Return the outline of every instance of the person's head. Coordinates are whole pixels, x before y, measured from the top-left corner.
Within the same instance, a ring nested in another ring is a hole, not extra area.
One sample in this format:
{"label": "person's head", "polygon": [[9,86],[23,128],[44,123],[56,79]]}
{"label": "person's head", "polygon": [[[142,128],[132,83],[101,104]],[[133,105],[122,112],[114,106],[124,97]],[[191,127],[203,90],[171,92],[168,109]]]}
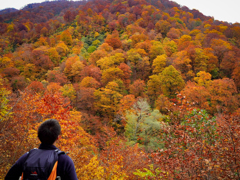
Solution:
{"label": "person's head", "polygon": [[58,138],[61,132],[61,127],[59,123],[56,119],[48,119],[42,123],[38,129],[38,137],[41,142],[41,143],[46,144],[52,145]]}

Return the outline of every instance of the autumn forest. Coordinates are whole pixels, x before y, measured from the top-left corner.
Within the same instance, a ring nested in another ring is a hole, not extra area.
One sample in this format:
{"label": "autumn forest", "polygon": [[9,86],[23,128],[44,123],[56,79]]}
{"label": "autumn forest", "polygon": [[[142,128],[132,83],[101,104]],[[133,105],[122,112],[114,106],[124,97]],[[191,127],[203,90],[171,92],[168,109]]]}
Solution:
{"label": "autumn forest", "polygon": [[0,11],[0,174],[2,180],[9,169],[20,156],[31,149],[39,146],[37,131],[39,124],[50,117],[59,120],[62,130],[61,138],[56,145],[73,159],[79,180],[183,179],[225,179],[240,179],[240,23],[233,24],[219,21],[205,15],[198,11],[168,0],[101,0],[75,1],[60,0],[26,5],[22,10]]}

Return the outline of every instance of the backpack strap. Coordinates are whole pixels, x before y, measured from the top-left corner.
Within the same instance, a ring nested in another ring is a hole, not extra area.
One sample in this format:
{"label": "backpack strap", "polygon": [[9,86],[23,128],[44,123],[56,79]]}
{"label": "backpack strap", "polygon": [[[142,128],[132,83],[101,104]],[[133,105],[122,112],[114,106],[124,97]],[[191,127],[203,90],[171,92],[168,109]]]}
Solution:
{"label": "backpack strap", "polygon": [[[58,159],[55,163],[51,173],[49,177],[48,176],[48,180],[56,180],[57,172]],[[58,149],[56,149],[55,152],[57,152],[58,156],[61,154],[65,154],[65,152],[61,151]]]}
{"label": "backpack strap", "polygon": [[[28,152],[27,151],[27,156],[25,161],[26,161],[30,153],[30,151],[32,151],[38,148],[34,148],[32,149]],[[23,171],[21,177],[20,175],[20,180],[23,180],[23,174],[24,176]]]}
{"label": "backpack strap", "polygon": [[53,168],[51,173],[49,177],[48,176],[48,180],[55,180],[57,175],[57,169],[58,161],[56,161]]}
{"label": "backpack strap", "polygon": [[59,156],[61,154],[67,154],[65,152],[58,149],[55,150]]}

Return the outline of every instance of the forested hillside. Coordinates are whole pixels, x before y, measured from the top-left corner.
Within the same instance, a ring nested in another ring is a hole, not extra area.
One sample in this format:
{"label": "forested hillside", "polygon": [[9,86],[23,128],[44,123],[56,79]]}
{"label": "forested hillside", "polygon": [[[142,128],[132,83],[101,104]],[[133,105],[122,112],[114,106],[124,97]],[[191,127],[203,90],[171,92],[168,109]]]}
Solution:
{"label": "forested hillside", "polygon": [[240,179],[240,31],[240,23],[232,24],[215,20],[202,14],[201,12],[183,7],[172,1],[166,0],[114,0],[72,1],[61,0],[28,5],[21,10],[1,13],[0,18],[0,165],[0,179],[3,179],[10,167],[22,154],[39,145],[36,133],[40,122],[50,118],[58,119],[62,127],[61,138],[56,145],[63,151],[68,152],[74,162],[79,180],[127,179]]}

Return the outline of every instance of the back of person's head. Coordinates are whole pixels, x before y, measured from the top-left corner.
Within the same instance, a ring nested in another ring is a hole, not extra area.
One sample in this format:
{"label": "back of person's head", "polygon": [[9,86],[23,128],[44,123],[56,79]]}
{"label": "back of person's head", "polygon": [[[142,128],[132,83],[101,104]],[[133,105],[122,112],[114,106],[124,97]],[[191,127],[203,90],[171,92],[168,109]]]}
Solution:
{"label": "back of person's head", "polygon": [[38,129],[38,137],[41,142],[41,143],[51,145],[56,141],[61,132],[61,128],[59,122],[55,119],[50,119],[43,122]]}

